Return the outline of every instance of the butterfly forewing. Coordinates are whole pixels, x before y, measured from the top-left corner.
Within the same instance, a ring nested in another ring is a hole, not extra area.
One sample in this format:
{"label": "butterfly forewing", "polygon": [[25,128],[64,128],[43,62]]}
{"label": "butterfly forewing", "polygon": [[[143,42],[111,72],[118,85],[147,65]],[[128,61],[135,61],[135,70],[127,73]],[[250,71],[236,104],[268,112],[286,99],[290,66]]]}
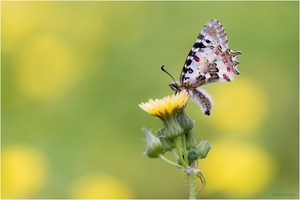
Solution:
{"label": "butterfly forewing", "polygon": [[228,47],[227,42],[228,42],[226,34],[223,27],[222,26],[217,20],[213,20],[209,22],[208,22],[201,31],[196,41],[201,42],[204,44],[207,44],[207,46],[211,46],[215,47],[220,45],[223,49],[227,49]]}

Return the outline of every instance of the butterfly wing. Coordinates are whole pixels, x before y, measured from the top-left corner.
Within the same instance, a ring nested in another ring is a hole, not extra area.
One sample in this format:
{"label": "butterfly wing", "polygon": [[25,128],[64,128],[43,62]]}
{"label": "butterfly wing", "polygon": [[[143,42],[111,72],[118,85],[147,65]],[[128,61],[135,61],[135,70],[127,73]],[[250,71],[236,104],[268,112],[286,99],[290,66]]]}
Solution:
{"label": "butterfly wing", "polygon": [[232,52],[228,47],[228,42],[226,34],[221,24],[216,20],[212,20],[205,25],[198,36],[196,41],[190,51],[185,62],[181,75],[180,80],[181,84],[188,88],[196,88],[207,83],[219,81],[228,81],[233,80],[233,76],[239,74],[239,73],[236,67],[238,63],[235,58],[241,52]]}

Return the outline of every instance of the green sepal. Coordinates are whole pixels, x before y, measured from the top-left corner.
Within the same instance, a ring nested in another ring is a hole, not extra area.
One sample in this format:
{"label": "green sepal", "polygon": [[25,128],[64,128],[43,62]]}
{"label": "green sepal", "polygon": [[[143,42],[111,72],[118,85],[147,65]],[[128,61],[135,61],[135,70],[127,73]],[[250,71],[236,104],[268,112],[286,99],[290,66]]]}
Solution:
{"label": "green sepal", "polygon": [[163,119],[164,129],[164,133],[165,137],[171,140],[173,140],[183,135],[184,131],[178,122],[175,116],[175,115]]}
{"label": "green sepal", "polygon": [[177,119],[180,125],[184,130],[185,133],[187,133],[191,130],[193,129],[194,125],[194,123],[192,119],[187,115],[185,111],[185,107],[184,107],[180,109],[178,115],[177,114]]}
{"label": "green sepal", "polygon": [[169,139],[164,135],[164,130],[165,130],[164,128],[162,129],[157,130],[158,137],[165,151],[170,151],[175,148],[175,145],[173,141]]}

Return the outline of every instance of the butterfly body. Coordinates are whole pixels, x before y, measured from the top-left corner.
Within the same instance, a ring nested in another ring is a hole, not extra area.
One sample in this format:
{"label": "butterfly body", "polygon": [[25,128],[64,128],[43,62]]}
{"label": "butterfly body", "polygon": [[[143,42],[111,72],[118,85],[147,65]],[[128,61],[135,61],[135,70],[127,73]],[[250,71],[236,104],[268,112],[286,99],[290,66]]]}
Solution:
{"label": "butterfly body", "polygon": [[236,56],[242,54],[239,52],[234,52],[228,49],[228,42],[226,34],[221,24],[216,20],[212,20],[207,23],[201,31],[196,40],[187,57],[180,76],[180,81],[171,83],[170,87],[177,92],[185,89],[190,95],[200,106],[205,114],[209,116],[212,106],[212,101],[209,95],[204,90],[198,87],[215,82],[228,82],[233,80],[235,76],[241,73],[236,69],[239,63],[236,59]]}

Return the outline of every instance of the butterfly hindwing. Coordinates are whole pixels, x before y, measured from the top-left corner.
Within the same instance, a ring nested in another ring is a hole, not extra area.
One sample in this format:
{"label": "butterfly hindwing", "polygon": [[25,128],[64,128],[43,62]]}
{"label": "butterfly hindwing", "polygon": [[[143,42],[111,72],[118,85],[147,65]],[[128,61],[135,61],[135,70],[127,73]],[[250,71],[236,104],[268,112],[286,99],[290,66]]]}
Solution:
{"label": "butterfly hindwing", "polygon": [[188,91],[193,98],[198,104],[204,113],[209,116],[212,108],[212,102],[211,97],[207,94],[205,90],[199,88]]}

